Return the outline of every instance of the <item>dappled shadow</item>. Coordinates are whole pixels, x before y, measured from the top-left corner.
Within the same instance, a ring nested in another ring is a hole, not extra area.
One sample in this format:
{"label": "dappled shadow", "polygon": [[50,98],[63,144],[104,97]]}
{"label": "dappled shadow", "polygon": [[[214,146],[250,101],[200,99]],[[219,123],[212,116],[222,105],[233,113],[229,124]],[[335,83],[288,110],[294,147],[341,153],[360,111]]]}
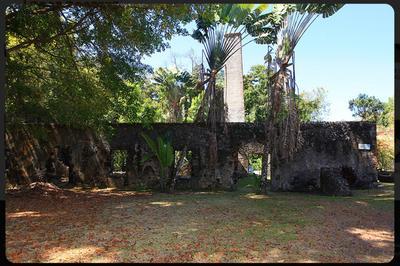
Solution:
{"label": "dappled shadow", "polygon": [[173,193],[169,195],[221,195],[226,194],[226,191],[176,191]]}
{"label": "dappled shadow", "polygon": [[43,214],[36,211],[21,211],[19,212],[9,213],[7,214],[7,218],[25,218],[23,217],[29,218],[34,217],[38,217],[51,216],[48,214]]}
{"label": "dappled shadow", "polygon": [[97,246],[91,245],[86,245],[88,246],[83,246],[75,248],[64,248],[60,250],[60,248],[53,248],[46,251],[41,255],[43,262],[53,262],[53,263],[69,261],[80,262],[112,262],[112,258],[108,258],[107,256],[104,256],[105,250]]}
{"label": "dappled shadow", "polygon": [[[327,260],[330,258],[319,254],[310,254],[307,249],[304,252],[304,256],[313,260],[339,262],[386,262],[390,261],[394,254],[394,225],[393,204],[391,209],[390,206],[393,202],[393,197],[391,202],[387,202],[388,206],[376,206],[374,201],[379,198],[372,194],[367,196],[362,194],[354,197],[352,200],[345,201],[342,199],[335,201],[324,201],[319,200],[317,206],[323,206],[323,208],[311,208],[308,215],[320,223],[307,226],[301,233],[301,238],[306,239],[310,248],[317,250],[322,248],[330,251],[327,255],[333,255],[334,260]],[[316,239],[311,236],[318,236]]]}
{"label": "dappled shadow", "polygon": [[256,200],[265,199],[271,198],[269,196],[260,194],[252,193],[248,193],[248,194],[243,195],[245,196],[240,196],[245,198],[248,199],[252,199]]}
{"label": "dappled shadow", "polygon": [[360,239],[369,243],[373,246],[379,248],[391,246],[393,246],[393,232],[386,230],[365,229],[361,228],[348,228],[350,229],[346,229],[346,231],[354,235]]}
{"label": "dappled shadow", "polygon": [[158,206],[163,207],[179,206],[183,205],[183,203],[178,201],[179,202],[167,201],[157,201],[155,202],[150,202],[149,204]]}
{"label": "dappled shadow", "polygon": [[355,200],[357,201],[354,201],[355,203],[365,207],[366,206],[370,205],[366,202],[364,201]]}
{"label": "dappled shadow", "polygon": [[364,192],[351,198],[332,199],[318,196],[271,193],[267,195],[258,195],[248,192],[240,194],[225,192],[198,192],[179,194],[168,194],[100,189],[96,190],[63,191],[64,197],[42,197],[6,196],[6,236],[7,258],[14,262],[176,262],[184,261],[189,262],[361,262],[365,261],[376,262],[388,261],[393,253],[394,216],[391,212],[374,203],[378,199],[391,198],[390,194],[380,191]]}

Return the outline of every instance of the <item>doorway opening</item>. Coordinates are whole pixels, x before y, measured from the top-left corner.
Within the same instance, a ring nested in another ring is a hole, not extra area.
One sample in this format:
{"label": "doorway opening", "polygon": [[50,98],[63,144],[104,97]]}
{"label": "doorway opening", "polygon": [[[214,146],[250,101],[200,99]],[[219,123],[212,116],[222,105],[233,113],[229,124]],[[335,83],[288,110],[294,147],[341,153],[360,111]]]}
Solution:
{"label": "doorway opening", "polygon": [[181,178],[190,178],[192,175],[192,167],[191,163],[192,159],[192,151],[188,150],[185,155],[184,153],[183,155],[183,151],[175,151],[175,167],[177,170],[177,176]]}
{"label": "doorway opening", "polygon": [[126,174],[126,167],[128,154],[127,150],[113,150],[112,153],[112,173],[115,174]]}

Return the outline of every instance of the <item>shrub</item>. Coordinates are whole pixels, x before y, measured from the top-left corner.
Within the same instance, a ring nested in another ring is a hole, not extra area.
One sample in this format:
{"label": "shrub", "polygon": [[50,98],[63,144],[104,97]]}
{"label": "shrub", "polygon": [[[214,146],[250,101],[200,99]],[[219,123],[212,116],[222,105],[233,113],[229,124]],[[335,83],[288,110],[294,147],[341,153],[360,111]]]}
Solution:
{"label": "shrub", "polygon": [[377,153],[378,167],[379,169],[393,171],[394,169],[394,147],[387,141],[383,139],[378,139],[377,142]]}

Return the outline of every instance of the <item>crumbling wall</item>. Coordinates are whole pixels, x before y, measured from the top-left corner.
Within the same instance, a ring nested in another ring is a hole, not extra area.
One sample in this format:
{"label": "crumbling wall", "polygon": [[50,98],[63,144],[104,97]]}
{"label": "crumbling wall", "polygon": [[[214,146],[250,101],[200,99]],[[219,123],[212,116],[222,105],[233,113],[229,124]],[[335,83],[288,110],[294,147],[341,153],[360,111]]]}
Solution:
{"label": "crumbling wall", "polygon": [[[29,183],[36,180],[45,167],[51,151],[55,151],[62,165],[61,153],[68,151],[72,162],[79,173],[79,178],[84,184],[124,187],[138,187],[159,188],[159,172],[158,161],[154,158],[142,163],[142,158],[150,152],[140,133],[145,133],[154,139],[159,136],[169,139],[175,151],[183,150],[185,146],[192,152],[190,185],[192,189],[203,189],[217,187],[224,189],[234,189],[237,179],[244,173],[238,158],[238,153],[244,150],[254,154],[262,153],[266,135],[263,124],[243,123],[234,123],[218,124],[217,129],[218,155],[215,176],[211,173],[209,150],[210,134],[204,124],[167,124],[158,123],[150,125],[134,124],[114,124],[115,132],[109,143],[89,129],[75,129],[59,125],[33,125],[12,129],[7,126],[6,141],[8,171],[7,175],[11,182],[22,182]],[[321,167],[341,168],[344,176],[350,185],[356,187],[369,186],[376,178],[376,128],[374,123],[350,122],[304,123],[301,128],[304,140],[301,150],[289,161],[280,161],[279,167],[272,167],[272,189],[284,191],[306,191],[320,189],[320,171]],[[112,174],[111,155],[114,150],[127,150],[126,174]],[[358,150],[358,144],[371,144],[371,150]],[[43,132],[38,135],[36,131]]]}
{"label": "crumbling wall", "polygon": [[6,174],[8,181],[12,184],[27,184],[37,181],[43,181],[46,177],[46,163],[49,158],[51,153],[55,154],[57,175],[60,178],[68,178],[71,163],[76,174],[77,182],[94,186],[107,186],[108,167],[110,163],[110,151],[108,143],[102,138],[89,129],[76,129],[60,125],[49,124],[45,125],[38,124],[17,125],[6,125],[5,143],[6,147],[5,151],[6,157]]}
{"label": "crumbling wall", "polygon": [[[155,123],[150,125],[136,124],[115,124],[115,134],[110,142],[111,150],[127,150],[129,158],[136,158],[139,153],[141,157],[148,152],[146,143],[140,135],[144,133],[155,139],[158,135],[170,140],[174,150],[183,150],[186,145],[188,151],[192,151],[192,174],[190,183],[193,189],[204,189],[216,187],[227,189],[233,189],[239,176],[243,176],[245,170],[238,160],[238,153],[241,146],[256,142],[256,146],[264,140],[264,132],[262,124],[245,123],[233,123],[217,124],[218,159],[216,166],[215,177],[213,177],[209,153],[210,133],[204,124],[195,124],[179,123],[171,124]],[[158,173],[158,166],[157,161],[153,159],[148,162],[147,174],[144,173],[144,168],[132,162],[137,160],[130,161],[131,169],[128,168],[126,175],[128,181],[132,186],[143,185],[147,187],[157,187]]]}
{"label": "crumbling wall", "polygon": [[[322,167],[337,168],[341,168],[344,176],[348,178],[350,186],[357,187],[365,187],[370,185],[377,178],[376,163],[376,127],[374,123],[356,122],[320,122],[303,124],[301,128],[304,143],[300,151],[295,154],[292,160],[288,161],[280,161],[279,165],[272,169],[272,189],[279,191],[307,191],[318,190],[320,187],[320,170]],[[371,150],[359,150],[358,144],[370,144]],[[349,173],[353,172],[353,175],[348,175]]]}

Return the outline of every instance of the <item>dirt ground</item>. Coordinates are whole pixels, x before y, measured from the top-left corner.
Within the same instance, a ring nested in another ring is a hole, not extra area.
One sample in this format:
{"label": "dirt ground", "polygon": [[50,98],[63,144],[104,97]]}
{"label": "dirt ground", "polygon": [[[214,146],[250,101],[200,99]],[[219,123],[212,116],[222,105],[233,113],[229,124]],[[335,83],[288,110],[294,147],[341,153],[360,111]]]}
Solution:
{"label": "dirt ground", "polygon": [[172,194],[112,190],[108,189],[90,190],[72,189],[45,193],[21,192],[6,193],[6,257],[13,262],[389,262],[394,256],[394,199],[393,184],[386,183],[382,188],[354,191],[353,197],[334,197],[296,193],[270,193],[266,196],[256,195],[246,188],[235,192],[192,192]]}

